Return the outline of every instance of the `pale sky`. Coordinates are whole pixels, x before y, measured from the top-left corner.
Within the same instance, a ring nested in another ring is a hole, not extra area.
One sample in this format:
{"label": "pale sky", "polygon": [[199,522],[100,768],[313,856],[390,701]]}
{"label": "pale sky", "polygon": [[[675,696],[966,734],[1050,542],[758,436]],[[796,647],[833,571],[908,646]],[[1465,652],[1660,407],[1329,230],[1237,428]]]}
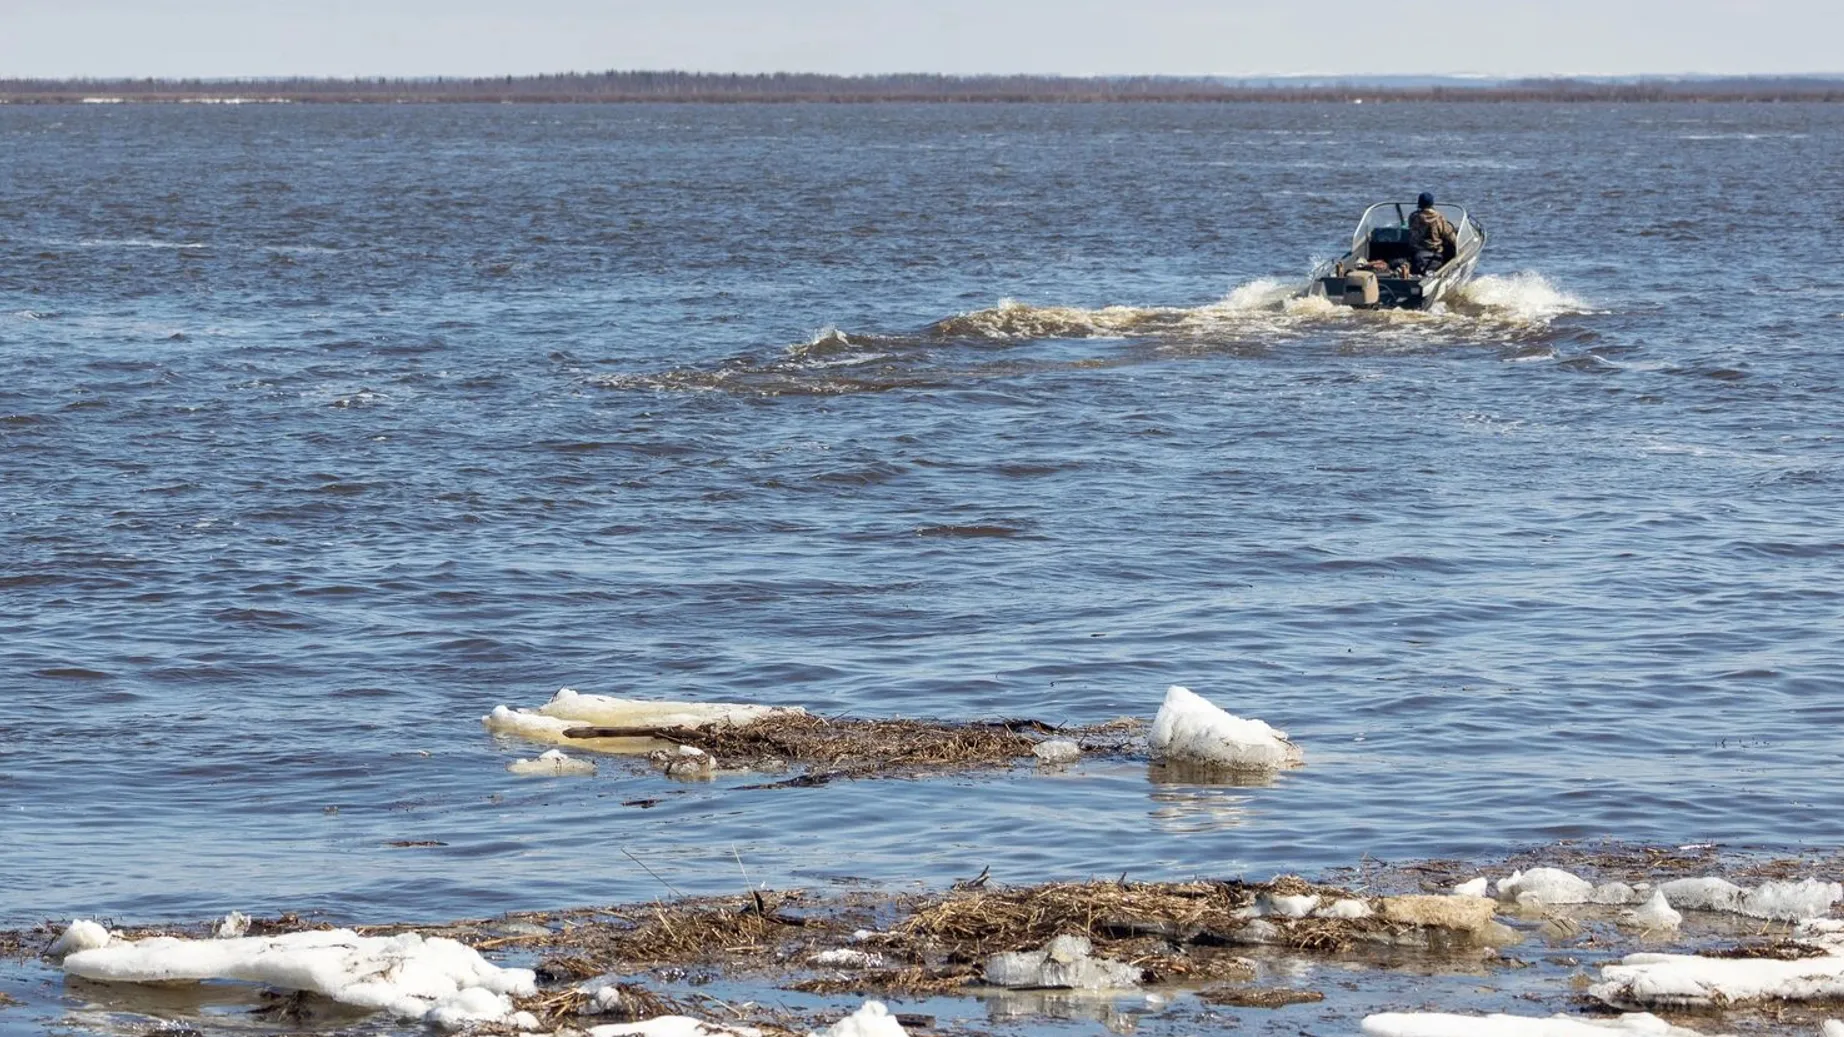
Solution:
{"label": "pale sky", "polygon": [[721,72],[802,71],[852,74],[885,72],[1216,75],[1317,74],[1792,74],[1844,72],[1844,0],[1464,0],[1405,4],[1343,0],[573,0],[0,0],[0,77],[475,76],[617,69],[680,69]]}

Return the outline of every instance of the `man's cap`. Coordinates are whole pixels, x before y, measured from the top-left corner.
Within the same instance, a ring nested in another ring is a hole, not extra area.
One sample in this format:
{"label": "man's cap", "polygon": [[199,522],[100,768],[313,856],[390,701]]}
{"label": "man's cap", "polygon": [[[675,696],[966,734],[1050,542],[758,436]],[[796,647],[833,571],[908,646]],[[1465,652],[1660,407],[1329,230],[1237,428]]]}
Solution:
{"label": "man's cap", "polygon": [[1433,194],[1428,192],[1422,192],[1418,198],[1418,205],[1423,208],[1429,208],[1433,206],[1435,200]]}

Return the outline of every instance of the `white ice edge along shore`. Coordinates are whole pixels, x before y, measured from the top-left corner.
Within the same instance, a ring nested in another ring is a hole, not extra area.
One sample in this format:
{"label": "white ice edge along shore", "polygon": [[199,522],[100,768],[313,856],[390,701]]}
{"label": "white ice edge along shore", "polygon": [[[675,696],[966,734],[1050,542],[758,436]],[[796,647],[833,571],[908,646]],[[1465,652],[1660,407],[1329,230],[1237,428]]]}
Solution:
{"label": "white ice edge along shore", "polygon": [[[451,1030],[492,1023],[532,1032],[541,1028],[534,1015],[517,1010],[512,998],[536,995],[536,975],[528,969],[498,967],[456,940],[410,933],[387,937],[366,937],[347,929],[303,932],[276,936],[204,939],[156,937],[135,941],[120,938],[92,920],[74,922],[50,949],[68,974],[97,982],[162,983],[230,980],[319,994],[337,1002]],[[685,1017],[668,1016],[638,1023],[597,1027],[590,1031],[594,1037],[710,1037],[714,1033],[740,1037],[758,1037],[759,1031],[744,1027],[718,1027]],[[818,1037],[905,1037],[905,1031],[882,1003],[873,1001],[823,1031]]]}
{"label": "white ice edge along shore", "polygon": [[63,953],[66,973],[98,982],[135,983],[230,980],[316,993],[346,1005],[455,1030],[472,1023],[495,1022],[529,1030],[538,1028],[534,1017],[516,1010],[511,997],[536,994],[536,978],[532,970],[498,967],[456,940],[410,933],[388,937],[367,937],[346,929],[302,932],[276,936],[202,940],[158,936],[133,942],[116,937],[94,922],[77,922],[52,947],[53,954]]}

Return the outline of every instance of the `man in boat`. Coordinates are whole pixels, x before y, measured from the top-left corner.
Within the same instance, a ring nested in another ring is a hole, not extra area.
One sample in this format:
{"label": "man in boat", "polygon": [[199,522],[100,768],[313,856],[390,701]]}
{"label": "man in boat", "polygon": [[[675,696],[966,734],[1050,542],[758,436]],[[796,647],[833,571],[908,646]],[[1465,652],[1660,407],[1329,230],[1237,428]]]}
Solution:
{"label": "man in boat", "polygon": [[1457,254],[1457,236],[1454,226],[1434,206],[1434,195],[1424,191],[1418,197],[1418,209],[1408,220],[1411,242],[1415,251],[1412,262],[1413,273],[1418,276],[1437,270]]}

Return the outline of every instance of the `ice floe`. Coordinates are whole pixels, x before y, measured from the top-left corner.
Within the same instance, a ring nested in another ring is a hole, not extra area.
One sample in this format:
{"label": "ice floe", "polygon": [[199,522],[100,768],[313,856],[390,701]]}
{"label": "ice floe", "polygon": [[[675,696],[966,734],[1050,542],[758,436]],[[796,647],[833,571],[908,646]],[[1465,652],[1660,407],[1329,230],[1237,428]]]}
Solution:
{"label": "ice floe", "polygon": [[1366,901],[1350,898],[1340,898],[1322,906],[1313,912],[1314,917],[1353,920],[1368,918],[1375,913]]}
{"label": "ice floe", "polygon": [[639,1022],[598,1026],[587,1031],[590,1037],[762,1037],[762,1030],[745,1026],[728,1026],[709,1023],[688,1016],[663,1016]]}
{"label": "ice floe", "polygon": [[809,964],[825,967],[861,969],[882,967],[885,963],[884,957],[879,953],[847,948],[825,950],[809,958]]}
{"label": "ice floe", "polygon": [[1641,883],[1637,886],[1618,881],[1614,881],[1595,886],[1588,902],[1599,905],[1620,906],[1639,903],[1651,899],[1644,894],[1651,887],[1646,883]]}
{"label": "ice floe", "polygon": [[1724,879],[1711,878],[1687,878],[1668,881],[1660,885],[1659,890],[1674,907],[1682,909],[1737,913],[1746,895],[1746,889]]}
{"label": "ice floe", "polygon": [[1567,871],[1549,867],[1539,867],[1524,871],[1518,871],[1496,883],[1498,898],[1524,904],[1547,905],[1563,905],[1587,903],[1595,889],[1591,883]]}
{"label": "ice floe", "polygon": [[252,920],[248,915],[233,910],[222,919],[214,929],[214,936],[220,939],[230,939],[246,936]]}
{"label": "ice floe", "polygon": [[347,1005],[452,1029],[474,1023],[489,1022],[535,1030],[536,1019],[515,1009],[511,997],[537,993],[532,970],[497,967],[458,941],[412,933],[389,937],[366,937],[349,930],[308,931],[277,936],[197,940],[162,936],[134,941],[108,935],[98,944],[96,923],[74,922],[54,947],[67,950],[62,966],[68,974],[98,982],[159,983],[231,980],[316,993]]}
{"label": "ice floe", "polygon": [[60,959],[77,952],[104,947],[110,944],[115,937],[101,924],[91,920],[76,920],[53,942],[46,952],[47,957]]}
{"label": "ice floe", "polygon": [[533,759],[520,759],[507,764],[507,770],[515,775],[543,777],[576,776],[594,776],[597,772],[597,766],[592,762],[571,757],[559,750],[552,749]]}
{"label": "ice floe", "polygon": [[1175,685],[1169,688],[1149,734],[1149,746],[1155,760],[1219,768],[1232,771],[1273,771],[1303,763],[1303,753],[1282,732],[1259,720],[1233,716],[1184,687]]}
{"label": "ice floe", "polygon": [[1526,1017],[1498,1014],[1482,1016],[1441,1013],[1385,1013],[1366,1017],[1362,1023],[1362,1031],[1371,1037],[1610,1037],[1615,1034],[1629,1034],[1638,1037],[1703,1037],[1700,1031],[1675,1026],[1651,1014],[1642,1012],[1626,1014],[1608,1019],[1592,1019],[1572,1016]]}
{"label": "ice floe", "polygon": [[1139,986],[1142,974],[1140,969],[1109,959],[1092,957],[1092,943],[1085,937],[1064,935],[1055,937],[1041,950],[1003,953],[990,956],[985,965],[985,977],[992,985],[1010,988],[1070,989],[1089,991],[1131,989]]}
{"label": "ice floe", "polygon": [[1033,756],[1043,763],[1050,764],[1059,764],[1073,762],[1081,756],[1080,745],[1075,740],[1064,738],[1054,738],[1036,744],[1032,750]]}
{"label": "ice floe", "polygon": [[1667,1007],[1700,1008],[1763,1000],[1806,1001],[1844,997],[1844,956],[1831,955],[1791,960],[1768,958],[1719,958],[1678,954],[1632,954],[1616,964],[1603,967],[1601,982],[1590,987],[1588,994],[1616,1007]]}
{"label": "ice floe", "polygon": [[1482,876],[1459,884],[1453,887],[1453,895],[1477,897],[1486,897],[1490,895],[1490,884],[1488,879]]}
{"label": "ice floe", "polygon": [[1651,930],[1666,930],[1678,928],[1683,919],[1682,914],[1671,907],[1663,890],[1658,890],[1641,906],[1627,913],[1626,920]]}
{"label": "ice floe", "polygon": [[[1495,883],[1498,898],[1530,907],[1588,904],[1619,906],[1643,904],[1659,918],[1665,917],[1653,904],[1663,897],[1663,909],[1722,912],[1769,920],[1795,921],[1825,915],[1836,902],[1844,899],[1844,885],[1812,879],[1793,881],[1769,880],[1751,889],[1717,877],[1680,878],[1659,884],[1610,882],[1597,886],[1563,869],[1540,867],[1515,872]],[[1480,879],[1456,887],[1456,892],[1479,889]]]}
{"label": "ice floe", "polygon": [[815,1033],[811,1037],[907,1037],[907,1032],[896,1017],[891,1014],[883,1003],[878,1001],[867,1001],[854,1013]]}
{"label": "ice floe", "polygon": [[[531,710],[500,705],[481,719],[484,726],[491,732],[533,740],[600,749],[622,749],[601,739],[589,740],[570,738],[566,733],[583,727],[642,732],[713,726],[743,727],[770,717],[805,714],[797,707],[746,704],[640,700],[581,693],[568,687],[560,689],[546,704]],[[625,751],[646,751],[658,744],[642,734]]]}

